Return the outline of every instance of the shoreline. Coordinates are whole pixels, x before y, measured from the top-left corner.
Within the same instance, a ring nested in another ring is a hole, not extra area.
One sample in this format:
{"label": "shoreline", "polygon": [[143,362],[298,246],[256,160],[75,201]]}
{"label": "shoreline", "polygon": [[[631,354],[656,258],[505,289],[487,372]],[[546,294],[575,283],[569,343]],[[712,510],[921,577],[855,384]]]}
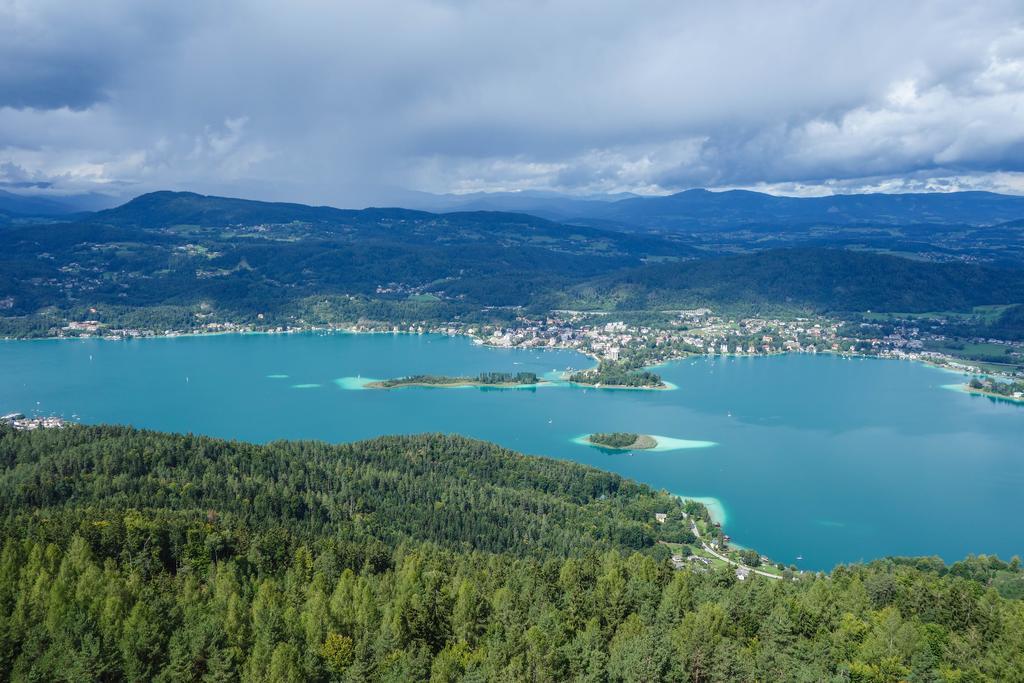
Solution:
{"label": "shoreline", "polygon": [[[646,435],[656,441],[656,446],[637,450],[644,453],[661,453],[682,450],[699,450],[717,446],[718,442],[710,441],[683,439],[653,434]],[[600,445],[589,440],[590,434],[582,434],[569,439],[569,441],[576,444],[607,451],[613,451],[617,453],[631,451],[631,447],[620,449]]]}
{"label": "shoreline", "polygon": [[563,379],[562,381],[567,385],[600,390],[606,389],[613,390],[627,390],[650,391],[666,391],[678,389],[678,386],[670,382],[664,381],[661,386],[633,386],[605,384],[594,384],[584,383]]}
{"label": "shoreline", "polygon": [[958,384],[956,385],[944,385],[950,388],[965,394],[980,396],[1008,402],[1016,404],[1024,405],[1024,397],[1019,398],[1000,394],[988,391],[984,389],[977,389],[965,384]]}
{"label": "shoreline", "polygon": [[589,434],[587,439],[591,445],[604,449],[620,451],[633,450],[650,450],[654,449],[658,446],[658,442],[656,438],[650,435],[644,434],[637,434],[637,438],[630,444],[626,446],[614,446],[600,443],[593,440],[593,434]]}
{"label": "shoreline", "polygon": [[683,500],[690,500],[704,505],[707,509],[712,522],[721,524],[724,529],[728,519],[728,513],[726,508],[719,498],[711,496],[694,496],[682,494],[672,494]]}
{"label": "shoreline", "polygon": [[507,389],[536,388],[546,384],[553,384],[548,380],[540,379],[536,382],[530,383],[487,383],[471,380],[435,383],[419,382],[406,382],[390,385],[385,384],[388,380],[375,380],[363,385],[364,389],[389,390],[413,387],[428,388],[490,388]]}
{"label": "shoreline", "polygon": [[[597,353],[561,344],[539,347],[523,347],[496,345],[477,335],[462,331],[451,333],[438,331],[380,330],[357,329],[353,326],[333,325],[277,329],[252,329],[179,331],[111,337],[91,334],[68,336],[24,337],[2,337],[0,342],[51,341],[72,341],[95,340],[107,342],[119,342],[152,339],[198,338],[208,336],[243,335],[280,335],[317,333],[363,335],[436,335],[448,337],[458,336],[467,338],[478,345],[496,349],[514,349],[534,351],[555,350],[572,351],[599,363],[602,359]],[[947,356],[940,359],[930,358],[903,358],[856,352],[827,349],[817,353],[836,357],[887,360],[910,361],[950,373],[963,375],[970,374],[970,370],[966,368],[949,367],[948,363],[968,364],[976,361]],[[771,353],[739,354],[733,353],[697,353],[686,351],[657,360],[641,367],[646,370],[652,370],[689,358],[756,358],[794,355],[802,352],[779,350]],[[594,389],[656,391],[679,389],[672,383],[665,380],[663,387],[632,387],[613,385],[595,385],[568,381],[562,377],[565,384]],[[1002,398],[1017,403],[1017,399],[996,395],[989,395],[994,398]],[[1000,373],[983,373],[992,376],[1000,376]]]}

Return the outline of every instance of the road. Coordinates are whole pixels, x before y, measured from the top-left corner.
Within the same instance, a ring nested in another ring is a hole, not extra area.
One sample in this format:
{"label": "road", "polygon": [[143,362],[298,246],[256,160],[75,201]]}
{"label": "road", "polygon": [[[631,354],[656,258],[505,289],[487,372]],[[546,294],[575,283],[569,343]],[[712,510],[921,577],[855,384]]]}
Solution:
{"label": "road", "polygon": [[744,568],[753,573],[769,578],[777,580],[781,580],[781,576],[756,569],[735,561],[719,553],[706,544],[700,534],[695,520],[691,520],[691,529],[705,551],[717,558],[731,565]]}

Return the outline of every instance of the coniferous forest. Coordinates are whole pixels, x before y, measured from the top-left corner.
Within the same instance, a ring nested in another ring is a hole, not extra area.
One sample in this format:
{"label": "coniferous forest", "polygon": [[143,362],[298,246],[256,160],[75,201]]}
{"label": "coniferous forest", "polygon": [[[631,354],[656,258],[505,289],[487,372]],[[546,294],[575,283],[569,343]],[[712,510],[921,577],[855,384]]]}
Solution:
{"label": "coniferous forest", "polygon": [[528,457],[482,442],[440,435],[383,438],[339,447],[311,441],[258,445],[113,427],[72,427],[24,433],[0,427],[0,526],[0,676],[6,680],[255,681],[467,680],[596,681],[1011,681],[1024,679],[1024,578],[1018,565],[980,556],[947,566],[937,559],[887,559],[779,581],[752,576],[741,582],[731,569],[674,569],[666,543],[693,542],[682,512],[705,515],[706,511],[639,484],[578,464]]}

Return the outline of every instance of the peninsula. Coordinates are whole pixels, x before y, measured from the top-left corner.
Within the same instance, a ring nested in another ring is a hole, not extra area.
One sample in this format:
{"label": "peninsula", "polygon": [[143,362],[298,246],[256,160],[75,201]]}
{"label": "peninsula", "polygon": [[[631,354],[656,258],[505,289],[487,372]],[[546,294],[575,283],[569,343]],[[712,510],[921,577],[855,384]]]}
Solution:
{"label": "peninsula", "polygon": [[610,433],[598,433],[590,434],[587,438],[588,442],[599,447],[620,450],[632,450],[651,449],[657,447],[658,443],[653,436],[635,433],[617,432]]}
{"label": "peninsula", "polygon": [[980,378],[976,377],[962,387],[966,392],[1006,400],[1024,403],[1024,382],[1017,381],[1013,382],[1000,381],[991,377]]}
{"label": "peninsula", "polygon": [[513,388],[534,386],[547,382],[531,372],[510,373],[500,372],[486,372],[473,376],[453,376],[421,374],[370,382],[364,386],[373,389],[388,389],[417,386],[424,387],[463,387],[468,386],[491,387],[509,387]]}
{"label": "peninsula", "polygon": [[645,370],[628,369],[619,363],[601,362],[597,368],[575,372],[569,375],[568,381],[573,383],[598,387],[644,389],[665,389],[670,388],[657,373]]}

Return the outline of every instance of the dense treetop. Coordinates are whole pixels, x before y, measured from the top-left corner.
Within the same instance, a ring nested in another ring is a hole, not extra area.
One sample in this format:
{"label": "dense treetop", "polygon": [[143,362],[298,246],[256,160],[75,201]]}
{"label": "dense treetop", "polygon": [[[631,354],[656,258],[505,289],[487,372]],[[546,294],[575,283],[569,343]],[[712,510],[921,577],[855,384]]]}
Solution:
{"label": "dense treetop", "polygon": [[597,368],[578,371],[570,374],[569,381],[582,384],[634,388],[657,388],[666,386],[660,375],[648,370],[636,369],[622,363],[602,361]]}
{"label": "dense treetop", "polygon": [[[948,567],[935,559],[892,559],[779,582],[755,576],[739,582],[731,569],[673,569],[661,539],[692,542],[683,510],[702,517],[704,508],[577,464],[529,458],[477,441],[445,436],[391,437],[343,446],[304,442],[255,445],[110,427],[73,428],[25,433],[0,430],[0,678],[19,680],[243,681],[566,680],[593,681],[903,681],[1006,681],[1024,678],[1024,581],[1018,565],[980,556]],[[664,525],[653,521],[654,511],[669,515]]]}
{"label": "dense treetop", "polygon": [[427,540],[447,546],[527,555],[536,552],[571,553],[590,546],[639,550],[652,547],[662,531],[653,521],[653,510],[679,505],[674,499],[610,473],[558,461],[525,457],[490,444],[454,436],[387,437],[357,444],[333,446],[318,442],[278,442],[266,446],[194,436],[177,436],[117,427],[75,428],[28,435],[7,431],[0,434],[0,462],[5,468],[0,483],[0,513],[23,522],[37,519],[20,514],[27,509],[46,510],[49,516],[39,533],[69,533],[66,524],[85,533],[114,533],[121,513],[145,509],[186,533],[195,524],[206,525],[209,510],[215,511],[222,534],[244,534],[271,522],[297,541],[311,541],[329,533],[368,534],[394,544],[404,539]]}
{"label": "dense treetop", "polygon": [[621,432],[610,432],[608,433],[594,433],[589,435],[589,441],[596,444],[618,449],[625,449],[635,444],[641,436],[637,433]]}
{"label": "dense treetop", "polygon": [[583,300],[616,300],[621,307],[640,309],[707,303],[781,304],[809,310],[840,312],[863,311],[888,311],[913,312],[961,310],[992,303],[1018,303],[1024,295],[1024,271],[1003,269],[958,263],[926,263],[895,256],[846,250],[801,248],[778,250],[680,263],[659,263],[601,277],[580,286],[577,292]]}

